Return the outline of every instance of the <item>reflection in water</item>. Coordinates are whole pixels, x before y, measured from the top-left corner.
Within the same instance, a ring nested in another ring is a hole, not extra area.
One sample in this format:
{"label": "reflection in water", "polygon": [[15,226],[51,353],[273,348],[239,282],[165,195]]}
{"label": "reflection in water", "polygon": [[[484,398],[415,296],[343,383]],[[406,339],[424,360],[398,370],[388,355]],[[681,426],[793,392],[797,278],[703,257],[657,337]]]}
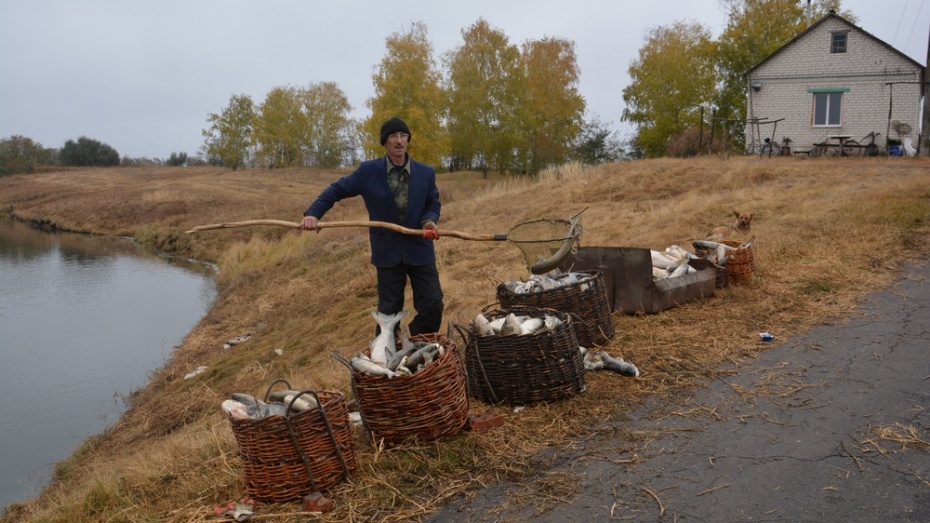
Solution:
{"label": "reflection in water", "polygon": [[53,463],[65,458],[87,438],[102,431],[120,416],[125,407],[121,399],[146,383],[150,373],[164,363],[174,349],[212,305],[215,295],[212,267],[157,255],[125,239],[36,231],[22,224],[0,220],[0,399],[0,505],[33,497],[49,478]]}

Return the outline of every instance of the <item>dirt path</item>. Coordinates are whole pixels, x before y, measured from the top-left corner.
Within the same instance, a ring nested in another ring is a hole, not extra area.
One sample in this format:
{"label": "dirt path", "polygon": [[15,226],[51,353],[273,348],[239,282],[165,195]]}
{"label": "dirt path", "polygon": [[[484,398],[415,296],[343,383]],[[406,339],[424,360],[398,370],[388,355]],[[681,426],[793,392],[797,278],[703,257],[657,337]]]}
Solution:
{"label": "dirt path", "polygon": [[897,285],[871,296],[846,323],[821,327],[760,354],[754,361],[721,369],[720,376],[690,396],[668,403],[653,402],[634,412],[628,420],[603,427],[588,440],[539,458],[550,465],[524,484],[501,484],[482,490],[472,501],[455,501],[428,519],[433,522],[579,522],[612,520],[646,522],[930,522],[930,264],[909,265]]}

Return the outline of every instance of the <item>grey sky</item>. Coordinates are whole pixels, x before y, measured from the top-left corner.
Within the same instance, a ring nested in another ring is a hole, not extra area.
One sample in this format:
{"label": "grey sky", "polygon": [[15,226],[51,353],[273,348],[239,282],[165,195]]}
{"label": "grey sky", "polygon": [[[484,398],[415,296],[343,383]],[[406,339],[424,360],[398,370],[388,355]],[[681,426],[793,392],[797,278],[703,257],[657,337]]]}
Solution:
{"label": "grey sky", "polygon": [[[61,147],[66,140],[86,136],[113,146],[122,156],[167,158],[172,152],[197,153],[203,142],[201,134],[208,114],[222,111],[232,94],[248,94],[259,104],[272,88],[334,81],[354,106],[354,118],[368,115],[367,101],[373,94],[371,76],[384,55],[384,42],[391,34],[408,31],[413,22],[425,22],[436,59],[461,44],[461,32],[482,17],[517,45],[527,40],[556,37],[574,41],[581,74],[580,89],[588,104],[588,119],[595,117],[624,134],[631,129],[619,121],[624,106],[621,91],[629,82],[627,71],[650,29],[680,20],[702,22],[718,37],[727,19],[716,0],[560,0],[474,0],[467,2],[445,2],[438,0],[371,1],[225,0],[0,0],[0,138],[23,134],[47,147]],[[930,0],[843,0],[843,6],[859,16],[859,26],[925,65],[930,27]]]}

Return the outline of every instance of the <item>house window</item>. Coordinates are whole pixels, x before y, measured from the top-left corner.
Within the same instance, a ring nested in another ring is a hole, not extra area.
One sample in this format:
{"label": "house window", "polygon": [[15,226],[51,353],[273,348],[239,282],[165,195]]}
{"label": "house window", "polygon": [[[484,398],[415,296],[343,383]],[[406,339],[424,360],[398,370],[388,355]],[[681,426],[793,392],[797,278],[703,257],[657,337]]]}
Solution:
{"label": "house window", "polygon": [[845,31],[840,32],[835,32],[831,33],[831,44],[830,53],[846,53],[847,47],[847,37],[848,33]]}
{"label": "house window", "polygon": [[813,125],[816,127],[840,126],[841,123],[840,119],[842,103],[842,92],[817,92],[813,94]]}

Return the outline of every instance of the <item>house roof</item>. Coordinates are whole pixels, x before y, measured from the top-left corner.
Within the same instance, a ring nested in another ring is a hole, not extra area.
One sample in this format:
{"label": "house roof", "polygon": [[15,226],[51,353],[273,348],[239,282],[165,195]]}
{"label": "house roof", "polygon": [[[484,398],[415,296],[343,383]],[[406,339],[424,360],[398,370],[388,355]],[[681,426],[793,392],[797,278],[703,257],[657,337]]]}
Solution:
{"label": "house roof", "polygon": [[855,30],[860,32],[886,48],[910,62],[919,68],[923,74],[925,70],[924,66],[889,44],[845,19],[831,10],[830,12],[815,23],[811,25],[754,65],[742,75],[747,76],[756,69],[764,64],[790,46],[795,42],[814,30],[821,25],[827,20],[832,18],[840,21]]}

